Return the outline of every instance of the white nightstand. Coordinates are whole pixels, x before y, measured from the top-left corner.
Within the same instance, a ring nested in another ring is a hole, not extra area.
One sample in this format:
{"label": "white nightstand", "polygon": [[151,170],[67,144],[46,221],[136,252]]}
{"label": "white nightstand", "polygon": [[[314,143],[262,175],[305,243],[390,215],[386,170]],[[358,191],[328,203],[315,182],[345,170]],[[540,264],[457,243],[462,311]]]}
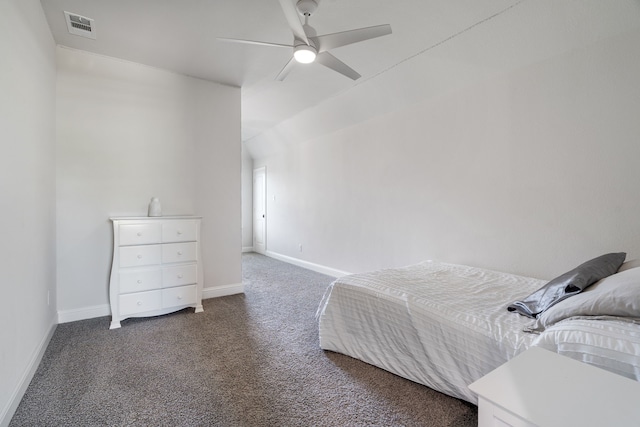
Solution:
{"label": "white nightstand", "polygon": [[514,358],[469,386],[479,397],[478,423],[480,427],[528,427],[532,426],[547,427],[577,427],[640,426],[640,383],[638,382],[540,348],[533,347]]}

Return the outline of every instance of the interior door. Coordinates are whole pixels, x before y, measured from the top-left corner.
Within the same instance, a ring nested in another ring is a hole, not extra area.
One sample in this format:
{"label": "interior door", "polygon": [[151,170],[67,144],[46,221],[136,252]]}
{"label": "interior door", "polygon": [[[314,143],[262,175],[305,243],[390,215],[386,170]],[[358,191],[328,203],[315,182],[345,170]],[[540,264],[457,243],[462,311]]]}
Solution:
{"label": "interior door", "polygon": [[254,169],[253,174],[253,248],[255,252],[264,254],[266,250],[266,170],[265,166],[260,168]]}

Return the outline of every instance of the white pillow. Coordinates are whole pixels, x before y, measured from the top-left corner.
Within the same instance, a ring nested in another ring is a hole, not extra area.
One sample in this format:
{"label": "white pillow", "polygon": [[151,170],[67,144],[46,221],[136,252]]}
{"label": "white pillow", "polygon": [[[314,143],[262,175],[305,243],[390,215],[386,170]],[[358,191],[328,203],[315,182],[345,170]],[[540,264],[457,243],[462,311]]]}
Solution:
{"label": "white pillow", "polygon": [[640,257],[639,259],[635,259],[624,262],[618,270],[617,273],[621,272],[634,268],[640,267]]}
{"label": "white pillow", "polygon": [[580,316],[605,316],[635,318],[640,318],[640,268],[630,268],[600,280],[582,292],[558,303],[539,315],[535,321],[524,330],[530,332],[540,332],[565,318]]}

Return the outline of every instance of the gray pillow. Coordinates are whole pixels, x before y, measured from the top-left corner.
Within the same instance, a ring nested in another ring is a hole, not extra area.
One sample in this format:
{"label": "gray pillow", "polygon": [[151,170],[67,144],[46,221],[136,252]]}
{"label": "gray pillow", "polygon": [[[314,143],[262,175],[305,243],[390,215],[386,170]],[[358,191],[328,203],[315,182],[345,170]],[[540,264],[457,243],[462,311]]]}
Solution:
{"label": "gray pillow", "polygon": [[624,261],[626,254],[625,252],[606,254],[588,261],[582,264],[570,271],[552,280],[544,286],[528,296],[524,300],[516,301],[509,305],[506,309],[528,317],[535,318],[547,309],[565,299],[581,292],[586,288],[599,280],[616,273]]}
{"label": "gray pillow", "polygon": [[565,318],[580,316],[608,316],[640,319],[640,268],[631,268],[603,279],[579,294],[558,303],[541,314],[525,331],[532,332],[540,332]]}

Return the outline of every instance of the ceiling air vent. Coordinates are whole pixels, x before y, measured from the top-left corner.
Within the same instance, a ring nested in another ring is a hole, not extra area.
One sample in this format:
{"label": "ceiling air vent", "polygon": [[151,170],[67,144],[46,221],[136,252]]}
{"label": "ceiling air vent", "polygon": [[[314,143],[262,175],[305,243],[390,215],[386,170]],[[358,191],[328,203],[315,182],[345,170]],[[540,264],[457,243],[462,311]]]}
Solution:
{"label": "ceiling air vent", "polygon": [[64,11],[68,29],[68,31],[72,34],[92,39],[96,39],[95,26],[93,19],[82,16]]}

